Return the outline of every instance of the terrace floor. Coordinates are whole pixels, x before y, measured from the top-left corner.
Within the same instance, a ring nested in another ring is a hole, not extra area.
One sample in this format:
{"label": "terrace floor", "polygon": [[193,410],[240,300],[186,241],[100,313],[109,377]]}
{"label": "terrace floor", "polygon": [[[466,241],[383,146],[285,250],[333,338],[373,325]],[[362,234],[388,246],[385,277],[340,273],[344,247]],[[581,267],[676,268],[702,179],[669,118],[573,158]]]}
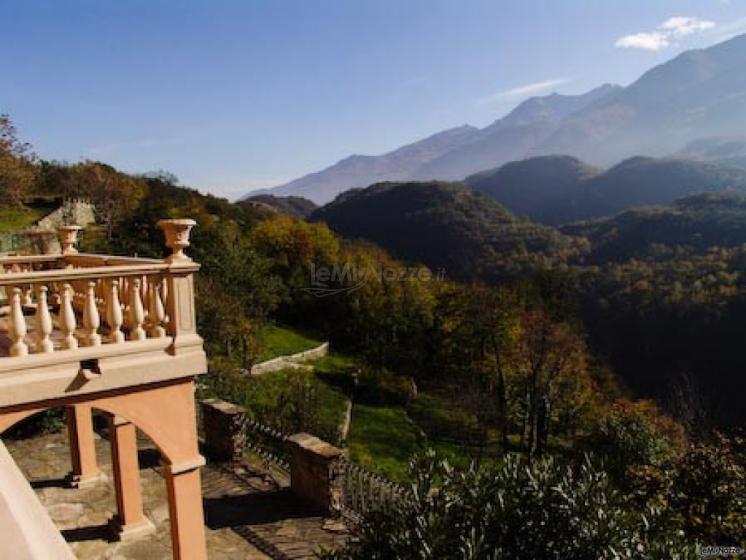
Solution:
{"label": "terrace floor", "polygon": [[[140,444],[140,464],[145,512],[156,528],[155,533],[125,542],[113,541],[106,525],[116,509],[111,479],[109,442],[97,435],[96,445],[99,462],[107,478],[91,487],[79,489],[65,488],[63,478],[70,469],[67,439],[64,432],[20,440],[5,440],[6,445],[21,470],[30,481],[42,503],[78,558],[85,559],[156,560],[171,559],[170,535],[165,484],[159,469],[157,451],[144,440]],[[211,560],[300,559],[315,558],[320,547],[335,548],[346,542],[349,537],[346,527],[338,520],[324,518],[289,493],[286,481],[257,465],[247,463],[236,467],[209,465],[202,470],[203,501],[205,509],[208,555]]]}

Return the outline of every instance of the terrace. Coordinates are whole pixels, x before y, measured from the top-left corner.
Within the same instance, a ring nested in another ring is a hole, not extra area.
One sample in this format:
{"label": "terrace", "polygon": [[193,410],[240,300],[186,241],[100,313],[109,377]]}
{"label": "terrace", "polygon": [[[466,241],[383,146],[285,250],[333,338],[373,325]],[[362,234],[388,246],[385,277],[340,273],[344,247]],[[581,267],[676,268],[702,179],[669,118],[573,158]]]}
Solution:
{"label": "terrace", "polygon": [[206,359],[195,321],[193,274],[200,268],[185,253],[193,220],[160,220],[172,255],[161,260],[78,253],[75,247],[78,226],[60,227],[60,252],[56,254],[0,256],[0,424],[0,433],[25,418],[55,407],[65,407],[68,423],[72,469],[68,479],[70,486],[86,486],[102,475],[96,459],[92,423],[92,410],[101,411],[108,420],[117,511],[111,524],[121,539],[153,531],[152,523],[144,516],[137,459],[136,429],[148,436],[160,453],[167,488],[172,546],[175,558],[206,558],[199,469],[205,462],[199,452],[195,422],[194,377],[206,372]]}

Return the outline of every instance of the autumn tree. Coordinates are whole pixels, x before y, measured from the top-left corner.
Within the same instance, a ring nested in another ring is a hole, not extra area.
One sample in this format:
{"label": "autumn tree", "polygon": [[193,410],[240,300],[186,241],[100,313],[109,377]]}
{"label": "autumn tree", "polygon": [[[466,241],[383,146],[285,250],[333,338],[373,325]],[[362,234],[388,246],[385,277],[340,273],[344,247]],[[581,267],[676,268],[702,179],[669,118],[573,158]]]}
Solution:
{"label": "autumn tree", "polygon": [[65,189],[66,196],[84,198],[93,204],[97,221],[104,226],[107,240],[111,240],[116,227],[137,207],[139,200],[145,195],[145,187],[142,181],[120,172],[108,165],[92,161],[84,161],[71,167],[68,182]]}
{"label": "autumn tree", "polygon": [[21,206],[24,200],[33,184],[36,173],[35,166],[36,157],[32,151],[30,144],[18,140],[16,129],[8,115],[2,114],[0,118],[0,205],[11,206]]}
{"label": "autumn tree", "polygon": [[558,427],[571,434],[588,415],[597,396],[593,388],[589,355],[584,339],[570,323],[553,321],[545,311],[539,309],[527,311],[521,319],[520,333],[511,347],[511,371],[514,396],[520,416],[520,430],[521,438],[530,458],[540,454],[546,447],[550,434]]}

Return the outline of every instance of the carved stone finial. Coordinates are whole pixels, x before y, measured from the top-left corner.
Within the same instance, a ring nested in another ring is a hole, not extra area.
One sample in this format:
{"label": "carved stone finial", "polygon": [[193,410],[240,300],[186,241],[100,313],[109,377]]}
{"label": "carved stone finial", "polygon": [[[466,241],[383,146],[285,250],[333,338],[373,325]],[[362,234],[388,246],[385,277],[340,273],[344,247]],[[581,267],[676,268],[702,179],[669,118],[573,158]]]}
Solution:
{"label": "carved stone finial", "polygon": [[184,249],[190,246],[189,238],[191,230],[196,224],[196,221],[191,219],[162,219],[157,222],[158,227],[163,230],[166,238],[166,245],[172,250],[172,254],[165,260],[170,263],[177,262],[191,262],[192,259],[184,253]]}
{"label": "carved stone finial", "polygon": [[78,233],[83,227],[76,225],[62,225],[57,228],[57,231],[62,254],[65,255],[77,254],[78,252],[76,246]]}

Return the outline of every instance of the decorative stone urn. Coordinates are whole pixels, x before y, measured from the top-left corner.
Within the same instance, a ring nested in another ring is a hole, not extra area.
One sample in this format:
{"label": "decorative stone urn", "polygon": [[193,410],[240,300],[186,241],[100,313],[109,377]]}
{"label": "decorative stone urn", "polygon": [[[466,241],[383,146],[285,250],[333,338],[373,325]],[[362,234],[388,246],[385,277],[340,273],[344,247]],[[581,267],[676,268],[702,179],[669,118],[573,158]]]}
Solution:
{"label": "decorative stone urn", "polygon": [[29,242],[33,249],[38,254],[42,254],[47,255],[52,253],[52,244],[54,237],[54,232],[50,230],[39,228],[31,228],[24,231],[22,234],[29,239]]}
{"label": "decorative stone urn", "polygon": [[162,229],[165,235],[166,241],[166,246],[172,250],[172,254],[165,260],[170,263],[189,262],[193,260],[184,253],[184,249],[190,246],[189,240],[191,229],[196,225],[196,221],[192,219],[162,219],[157,222],[158,227]]}
{"label": "decorative stone urn", "polygon": [[78,234],[82,227],[78,225],[62,225],[57,228],[58,236],[62,254],[64,255],[77,254],[78,252],[76,246],[78,239]]}

